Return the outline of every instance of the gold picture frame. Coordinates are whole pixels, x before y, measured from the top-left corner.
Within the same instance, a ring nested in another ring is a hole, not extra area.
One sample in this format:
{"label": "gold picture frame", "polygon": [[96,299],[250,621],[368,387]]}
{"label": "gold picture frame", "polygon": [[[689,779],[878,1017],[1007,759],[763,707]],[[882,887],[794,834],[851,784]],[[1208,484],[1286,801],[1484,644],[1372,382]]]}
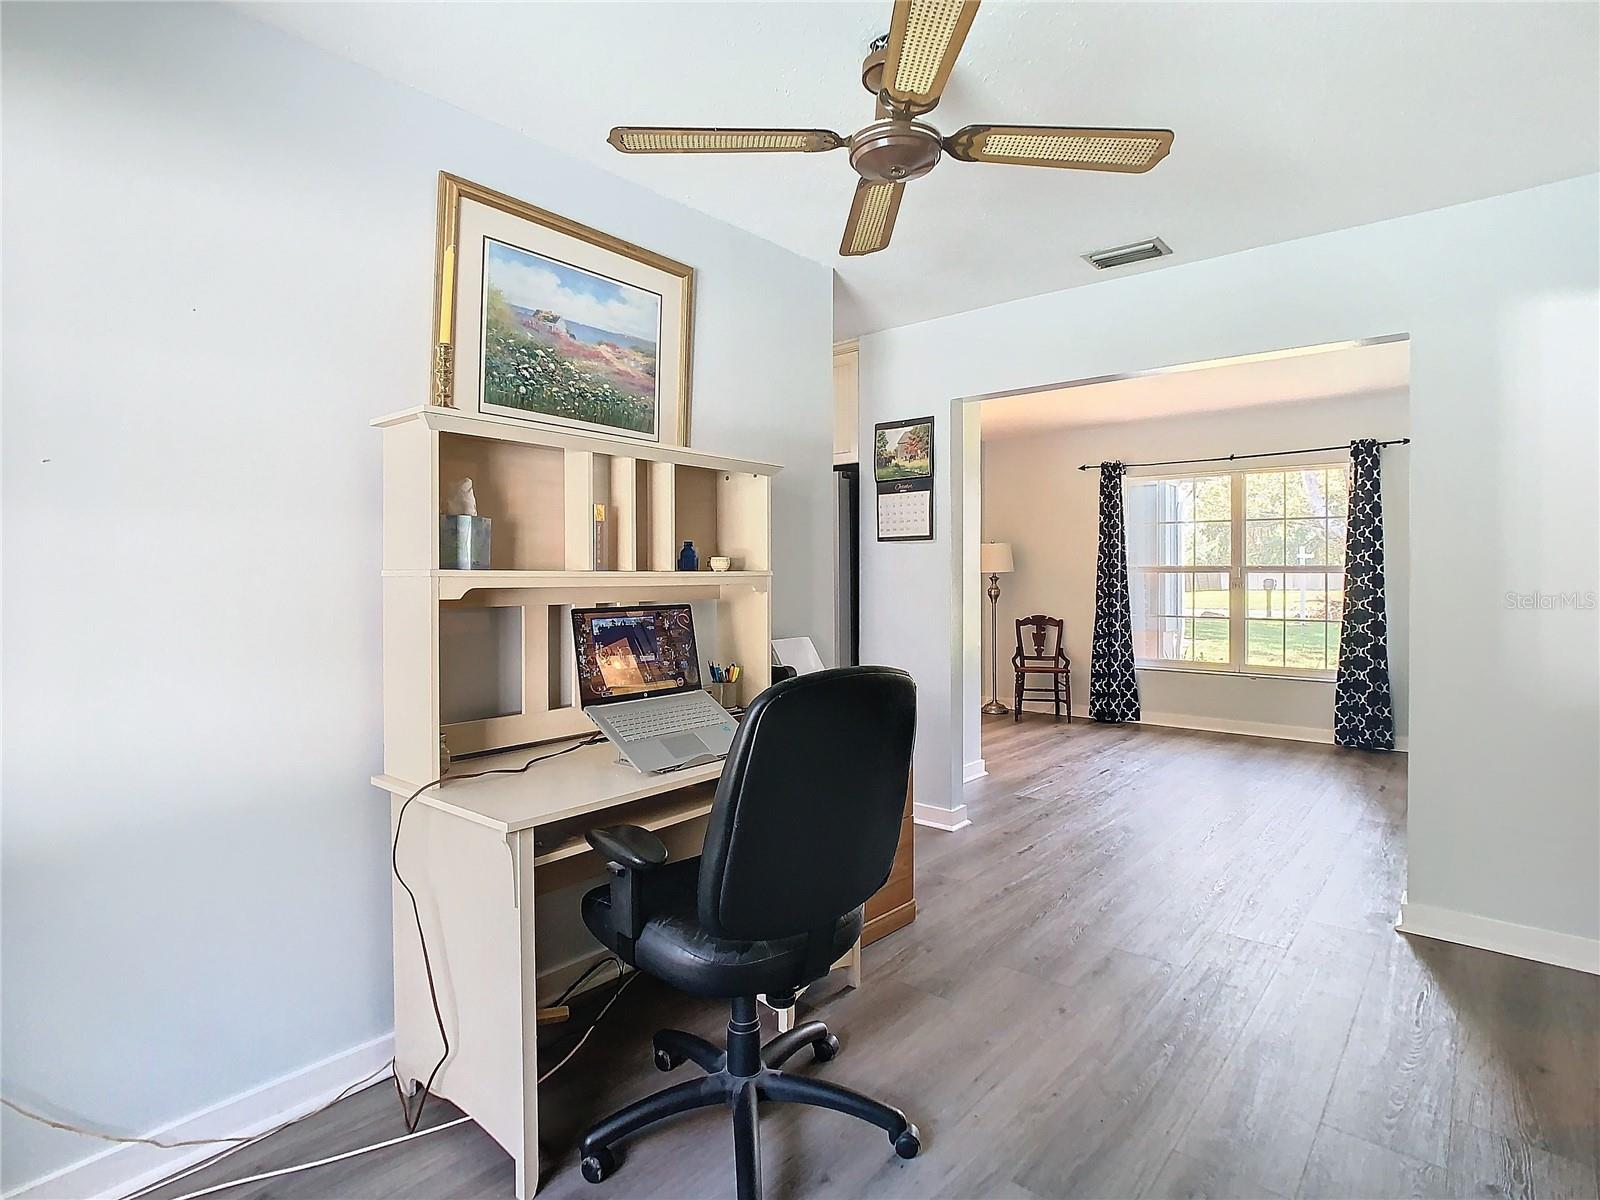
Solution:
{"label": "gold picture frame", "polygon": [[[686,447],[689,442],[693,346],[694,268],[464,178],[440,171],[438,183],[433,320],[435,340],[431,402],[553,427]],[[492,282],[498,270],[502,279],[536,279],[566,287],[574,305],[589,301],[645,324],[624,332],[563,319],[571,315],[547,308],[509,307]],[[511,342],[537,344],[539,361],[560,358],[566,379],[578,378],[584,386],[577,399],[551,398],[535,386],[533,396],[511,395],[499,352]],[[648,329],[652,296],[656,301],[654,339]],[[655,406],[647,429],[644,409]],[[520,322],[507,332],[506,321]]]}

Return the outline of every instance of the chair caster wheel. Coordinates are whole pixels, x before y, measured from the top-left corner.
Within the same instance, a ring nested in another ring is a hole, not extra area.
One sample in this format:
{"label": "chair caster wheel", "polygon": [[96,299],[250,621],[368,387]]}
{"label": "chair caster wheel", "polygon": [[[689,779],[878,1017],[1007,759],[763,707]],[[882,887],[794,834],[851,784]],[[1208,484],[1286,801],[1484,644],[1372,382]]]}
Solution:
{"label": "chair caster wheel", "polygon": [[920,1138],[917,1128],[914,1124],[909,1124],[906,1129],[894,1139],[894,1148],[897,1155],[903,1159],[911,1159],[917,1156],[921,1148]]}
{"label": "chair caster wheel", "polygon": [[812,1044],[813,1057],[815,1062],[824,1063],[831,1061],[840,1053],[840,1042],[836,1035],[830,1034],[826,1037]]}
{"label": "chair caster wheel", "polygon": [[610,1149],[602,1147],[581,1159],[580,1168],[585,1179],[592,1184],[599,1184],[614,1173],[619,1165],[617,1157]]}
{"label": "chair caster wheel", "polygon": [[653,1051],[653,1059],[656,1069],[662,1072],[670,1072],[685,1061],[681,1055],[677,1055],[663,1049],[658,1048]]}

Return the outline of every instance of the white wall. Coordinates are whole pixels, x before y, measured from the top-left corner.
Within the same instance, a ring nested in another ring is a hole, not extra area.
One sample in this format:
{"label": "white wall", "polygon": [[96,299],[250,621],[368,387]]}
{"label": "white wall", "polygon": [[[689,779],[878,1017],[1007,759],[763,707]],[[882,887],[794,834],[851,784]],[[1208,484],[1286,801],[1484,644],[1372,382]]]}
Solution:
{"label": "white wall", "polygon": [[[289,39],[221,6],[4,6],[4,1094],[60,1114],[137,1134],[391,1029],[387,799],[365,782],[380,763],[379,440],[367,418],[426,400],[436,172],[446,168],[664,253],[698,268],[693,444],[787,464],[775,487],[775,632],[811,635],[831,659],[831,272],[762,241]],[[6,1115],[3,1185],[8,1189],[102,1148]]]}
{"label": "white wall", "polygon": [[[1141,462],[1343,444],[1358,436],[1384,440],[1408,435],[1407,393],[1396,391],[1106,424],[1071,426],[984,440],[982,466],[983,541],[1011,541],[1018,570],[1001,579],[1002,597],[998,607],[1003,668],[1014,646],[1014,619],[1037,611],[1065,617],[1067,655],[1073,662],[1074,710],[1087,713],[1098,532],[1098,473],[1077,471],[1078,464],[1113,460]],[[1144,722],[1331,742],[1333,682],[1161,669],[1138,671]],[[1409,447],[1390,447],[1382,453],[1390,659],[1398,745],[1407,745],[1409,685]],[[1291,466],[1322,459],[1266,459],[1250,462],[1251,467]],[[990,663],[987,615],[983,627],[983,662]],[[1057,402],[1067,406],[1088,389],[1073,389]],[[1009,675],[1001,680],[1002,702],[1011,704]],[[1048,711],[1048,701],[1028,701],[1033,709]],[[1155,468],[1133,474],[1162,474]]]}
{"label": "white wall", "polygon": [[1600,772],[1597,620],[1594,610],[1511,608],[1506,593],[1600,589],[1595,472],[1600,404],[1597,394],[1597,211],[1600,177],[1590,176],[1525,192],[1028,299],[862,338],[861,419],[864,437],[875,423],[937,410],[935,542],[879,545],[871,536],[871,496],[863,497],[863,659],[903,665],[919,682],[918,794],[924,803],[956,804],[961,735],[950,662],[961,613],[951,517],[963,466],[951,416],[962,398],[1268,350],[1408,332],[1411,339],[1412,596],[1410,750],[1410,899],[1415,903],[1546,931],[1590,945],[1600,934]]}
{"label": "white wall", "polygon": [[[986,596],[987,584],[972,567],[977,562],[977,546],[983,539],[984,507],[982,469],[965,471],[960,482],[961,537],[958,560],[957,603],[960,608],[962,658],[955,693],[964,697],[961,714],[963,756],[962,779],[969,782],[987,772],[982,756],[980,699],[985,638],[990,606]],[[982,427],[980,405],[965,405],[960,414],[963,462],[982,462]]]}

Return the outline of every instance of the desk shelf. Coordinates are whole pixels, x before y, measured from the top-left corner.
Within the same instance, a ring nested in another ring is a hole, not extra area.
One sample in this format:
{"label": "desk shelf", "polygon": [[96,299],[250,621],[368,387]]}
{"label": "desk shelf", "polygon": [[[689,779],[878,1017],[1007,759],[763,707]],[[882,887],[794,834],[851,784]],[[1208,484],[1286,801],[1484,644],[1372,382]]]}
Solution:
{"label": "desk shelf", "polygon": [[436,433],[450,433],[505,442],[608,455],[625,454],[640,459],[715,470],[775,475],[783,468],[779,464],[622,437],[609,437],[598,433],[568,432],[512,418],[479,414],[461,408],[431,406],[416,406],[372,419],[370,425],[376,428],[424,428]]}
{"label": "desk shelf", "polygon": [[[532,747],[480,757],[454,764],[444,783],[419,794],[416,803],[455,815],[505,835],[573,820],[598,811],[674,793],[716,781],[723,770],[721,760],[673,771],[645,776],[619,758],[611,744],[601,742],[531,766],[526,772],[493,774],[470,779],[459,776],[479,772],[520,767],[530,759],[549,752],[551,747]],[[426,780],[414,781],[385,774],[372,777],[371,783],[401,799],[414,793]]]}
{"label": "desk shelf", "polygon": [[440,570],[430,573],[438,580],[440,601],[460,600],[473,591],[552,589],[567,591],[654,593],[692,589],[724,589],[741,588],[766,591],[772,577],[770,571],[687,572],[669,571],[476,571]]}
{"label": "desk shelf", "polygon": [[604,869],[602,857],[588,845],[585,834],[597,824],[639,826],[657,834],[667,849],[670,862],[698,856],[703,844],[705,821],[713,807],[716,783],[708,780],[635,802],[606,809],[600,821],[595,814],[540,826],[534,830],[535,894],[550,892],[595,878]]}
{"label": "desk shelf", "polygon": [[[628,824],[656,832],[710,815],[713,806],[714,786],[708,783],[695,787],[683,788],[654,799],[607,810],[606,824]],[[581,817],[569,827],[564,822],[538,828],[534,866],[541,868],[594,852],[585,838],[593,822]]]}
{"label": "desk shelf", "polygon": [[[590,725],[576,706],[569,608],[612,604],[695,603],[702,662],[739,662],[747,697],[770,682],[771,484],[777,465],[697,450],[539,427],[530,423],[430,406],[376,419],[384,444],[384,546],[385,777],[423,780],[436,776],[441,734],[454,754],[476,754],[588,732]],[[480,514],[493,521],[489,570],[446,570],[440,561],[440,518],[454,483],[471,478]],[[694,541],[703,569],[714,555],[731,557],[736,571],[674,571],[684,540]]]}
{"label": "desk shelf", "polygon": [[770,570],[770,482],[779,469],[773,464],[615,438],[563,433],[515,421],[431,408],[412,410],[376,421],[384,439],[384,568],[386,572],[440,569],[438,520],[456,480],[472,479],[479,513],[493,522],[490,567],[497,572],[614,571],[672,572],[683,540],[693,540],[704,567],[712,556],[728,556],[742,572]]}

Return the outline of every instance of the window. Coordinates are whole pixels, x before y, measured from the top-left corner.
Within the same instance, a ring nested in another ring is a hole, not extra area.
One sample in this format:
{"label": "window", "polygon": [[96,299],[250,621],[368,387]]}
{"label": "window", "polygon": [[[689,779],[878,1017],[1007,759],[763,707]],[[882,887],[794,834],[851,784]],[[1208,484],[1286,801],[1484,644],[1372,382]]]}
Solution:
{"label": "window", "polygon": [[1126,482],[1126,526],[1135,651],[1138,664],[1270,674],[1306,674],[1330,679],[1336,670],[1343,599],[1347,479],[1346,466],[1335,464],[1288,470],[1237,471],[1164,478],[1129,477]]}

